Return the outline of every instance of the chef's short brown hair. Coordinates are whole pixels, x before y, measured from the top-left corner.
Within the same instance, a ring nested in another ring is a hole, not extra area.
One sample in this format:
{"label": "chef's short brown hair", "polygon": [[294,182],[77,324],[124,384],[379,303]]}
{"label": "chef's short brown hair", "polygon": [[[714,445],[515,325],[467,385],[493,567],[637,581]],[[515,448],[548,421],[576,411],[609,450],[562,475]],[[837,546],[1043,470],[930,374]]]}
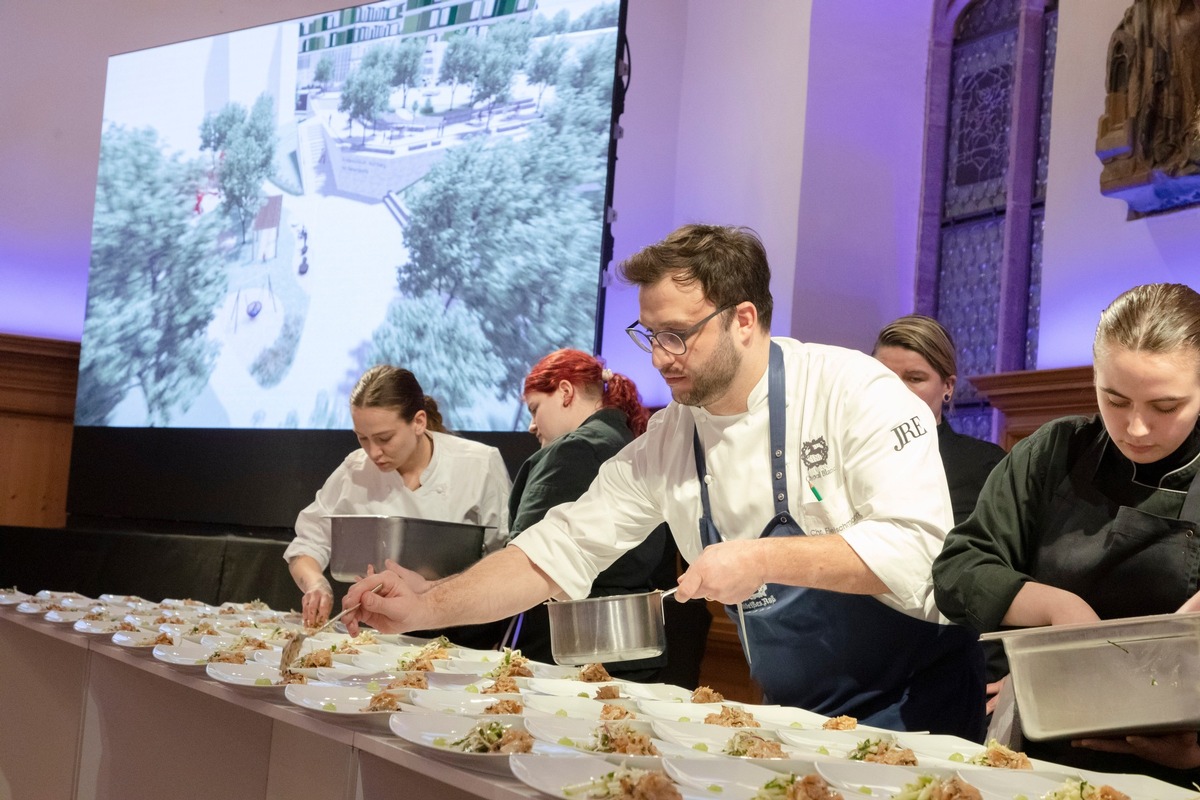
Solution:
{"label": "chef's short brown hair", "polygon": [[765,250],[757,234],[749,228],[690,223],[677,229],[660,242],[646,247],[623,262],[619,268],[622,280],[640,287],[654,285],[667,276],[683,287],[698,283],[706,299],[719,309],[746,301],[753,303],[756,308],[760,327],[769,333],[773,306],[773,300],[770,290],[770,271]]}

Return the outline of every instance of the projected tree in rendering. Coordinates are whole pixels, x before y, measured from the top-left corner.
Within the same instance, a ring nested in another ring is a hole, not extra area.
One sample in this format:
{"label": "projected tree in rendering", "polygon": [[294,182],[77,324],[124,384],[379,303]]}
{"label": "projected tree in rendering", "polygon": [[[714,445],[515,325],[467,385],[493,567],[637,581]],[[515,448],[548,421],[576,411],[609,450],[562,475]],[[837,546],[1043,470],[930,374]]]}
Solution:
{"label": "projected tree in rendering", "polygon": [[454,425],[453,410],[469,407],[478,397],[480,388],[494,380],[494,364],[491,348],[480,326],[481,320],[476,313],[461,303],[444,310],[437,296],[419,296],[395,301],[389,309],[385,322],[372,337],[371,363],[402,364],[416,375],[430,395],[434,397],[448,416],[449,424]]}
{"label": "projected tree in rendering", "polygon": [[[453,360],[428,366],[431,375],[417,374],[452,411],[459,398],[468,404],[484,395],[519,398],[522,380],[529,366],[546,353],[563,346],[591,348],[600,233],[593,224],[601,204],[611,98],[611,72],[596,66],[598,53],[610,53],[615,44],[611,37],[602,37],[579,52],[576,62],[560,74],[556,97],[523,140],[478,139],[447,152],[410,195],[411,220],[404,233],[410,259],[397,270],[399,289],[408,297],[426,297],[448,316],[468,314],[482,334],[478,347],[492,366],[469,392],[462,389],[473,381],[466,365],[459,373]],[[374,335],[378,354],[397,364],[425,363],[428,357],[417,344],[415,329],[432,322],[411,303],[395,304],[384,326]],[[448,341],[458,342],[465,334],[439,319]],[[447,389],[432,378],[437,375]]]}
{"label": "projected tree in rendering", "polygon": [[242,243],[246,242],[247,224],[257,214],[262,202],[262,183],[273,175],[276,144],[273,97],[265,94],[259,96],[249,114],[238,103],[228,103],[219,113],[206,115],[200,126],[200,150],[211,150],[216,164],[216,177],[224,210],[239,223]]}
{"label": "projected tree in rendering", "polygon": [[104,425],[113,410],[133,388],[140,389],[151,425],[167,425],[177,410],[183,410],[209,378],[218,350],[205,333],[226,286],[226,272],[215,245],[219,220],[194,214],[195,191],[204,169],[199,164],[164,155],[155,133],[148,129],[133,131],[113,126],[103,132],[93,231],[87,319],[80,363],[78,425]]}
{"label": "projected tree in rendering", "polygon": [[417,39],[410,39],[403,42],[393,50],[391,62],[391,73],[390,84],[394,87],[403,87],[402,105],[407,106],[407,91],[419,83],[421,76],[421,62],[426,49],[424,41]]}
{"label": "projected tree in rendering", "polygon": [[366,128],[369,123],[373,127],[378,117],[388,110],[391,90],[390,73],[386,53],[381,53],[379,58],[383,63],[359,69],[350,75],[343,85],[338,110],[347,113],[352,121],[357,121],[363,128],[363,145],[366,141]]}
{"label": "projected tree in rendering", "polygon": [[474,81],[472,104],[486,103],[488,111],[488,126],[497,103],[507,100],[516,73],[523,67],[527,56],[531,39],[531,31],[529,26],[511,22],[504,22],[494,26],[481,47],[477,74]]}
{"label": "projected tree in rendering", "polygon": [[536,109],[540,110],[542,99],[548,85],[556,82],[558,77],[567,48],[567,43],[555,37],[540,46],[531,60],[527,73],[527,78],[531,83],[540,85]]}
{"label": "projected tree in rendering", "polygon": [[450,107],[453,107],[455,94],[460,83],[470,83],[479,72],[480,42],[477,38],[460,33],[455,33],[447,37],[447,45],[440,68],[439,82],[451,84]]}

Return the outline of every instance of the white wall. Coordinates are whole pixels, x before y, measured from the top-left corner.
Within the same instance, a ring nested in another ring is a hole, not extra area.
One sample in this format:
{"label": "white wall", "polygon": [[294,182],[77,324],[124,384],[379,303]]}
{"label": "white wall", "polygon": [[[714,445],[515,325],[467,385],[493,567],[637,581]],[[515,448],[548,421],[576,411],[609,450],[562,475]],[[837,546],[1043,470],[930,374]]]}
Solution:
{"label": "white wall", "polygon": [[1128,0],[1061,0],[1053,102],[1043,261],[1043,280],[1038,365],[1040,369],[1091,364],[1091,342],[1100,311],[1123,290],[1145,282],[1179,282],[1200,288],[1200,207],[1156,217],[1126,222],[1126,203],[1099,194],[1101,164],[1094,153],[1097,124],[1104,108],[1106,59],[1109,39],[1129,5]]}
{"label": "white wall", "polygon": [[633,345],[623,329],[638,316],[636,292],[615,278],[615,265],[643,247],[661,239],[675,227],[674,179],[688,16],[688,0],[631,0],[627,19],[632,65],[630,88],[621,122],[625,137],[618,143],[613,204],[618,216],[611,229],[614,237],[613,266],[609,267],[602,335],[602,352],[611,368],[634,378],[647,402],[663,406],[670,399],[660,378],[655,375],[647,355]]}
{"label": "white wall", "polygon": [[[791,264],[795,262],[807,77],[809,0],[760,0],[735,7],[706,0],[631,0],[628,25],[633,67],[631,93],[623,123],[626,135],[619,148],[613,203],[618,212],[614,263],[661,238],[679,225],[696,222],[752,226],[762,237],[773,265],[772,290],[775,301],[774,332],[788,334],[792,287]],[[615,280],[610,287],[605,317],[603,350],[611,368],[632,376],[649,405],[664,405],[671,397],[645,354],[631,344],[622,329],[637,317],[636,293]]]}
{"label": "white wall", "polygon": [[[799,192],[798,243],[795,253],[792,334],[798,338],[869,350],[879,329],[893,318],[913,312],[917,233],[922,173],[926,73],[933,15],[930,1],[897,3],[892,0],[819,1],[813,5],[803,176]],[[776,269],[786,263],[776,254]]]}

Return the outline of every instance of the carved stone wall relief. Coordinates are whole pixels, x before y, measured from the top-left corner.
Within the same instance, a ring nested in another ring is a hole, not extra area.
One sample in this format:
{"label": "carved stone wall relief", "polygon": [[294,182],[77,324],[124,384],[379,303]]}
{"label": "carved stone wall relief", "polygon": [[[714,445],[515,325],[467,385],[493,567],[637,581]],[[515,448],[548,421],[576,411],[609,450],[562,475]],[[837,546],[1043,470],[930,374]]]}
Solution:
{"label": "carved stone wall relief", "polygon": [[1099,180],[1102,194],[1126,201],[1130,219],[1173,210],[1200,203],[1200,4],[1200,0],[1135,0],[1110,39],[1107,62],[1105,110],[1099,121],[1096,151],[1104,166]]}

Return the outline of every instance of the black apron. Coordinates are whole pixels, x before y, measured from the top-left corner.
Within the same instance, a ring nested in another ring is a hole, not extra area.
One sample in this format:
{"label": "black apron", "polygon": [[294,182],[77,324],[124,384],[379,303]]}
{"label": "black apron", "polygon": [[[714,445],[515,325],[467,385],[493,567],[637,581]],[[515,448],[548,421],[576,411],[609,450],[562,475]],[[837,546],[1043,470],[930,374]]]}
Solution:
{"label": "black apron", "polygon": [[[1200,567],[1200,470],[1191,482],[1178,517],[1157,514],[1112,502],[1112,495],[1139,496],[1144,505],[1170,515],[1177,502],[1177,492],[1134,484],[1101,471],[1101,462],[1110,437],[1103,435],[1087,450],[1056,489],[1047,528],[1030,573],[1034,581],[1070,591],[1086,601],[1102,620],[1173,612],[1196,593]],[[1200,778],[1200,770],[1171,770],[1135,757],[1071,747],[1067,739],[1039,742],[1029,741],[1025,744],[1028,755],[1077,767],[1112,772],[1143,772],[1187,787]],[[1104,483],[1113,481],[1115,490],[1104,493]]]}
{"label": "black apron", "polygon": [[[910,617],[868,596],[768,583],[740,605],[726,608],[737,626],[753,677],[762,687],[768,702],[804,708],[830,716],[849,714],[864,724],[892,729],[948,733],[981,742],[983,736],[984,679],[982,654],[975,634],[958,626],[936,624]],[[772,481],[775,514],[759,536],[806,536],[789,512],[786,470],[785,376],[782,350],[772,342],[768,374],[768,391]],[[703,511],[698,527],[705,548],[722,540],[711,516],[705,459],[698,435],[694,432],[693,445]]]}

